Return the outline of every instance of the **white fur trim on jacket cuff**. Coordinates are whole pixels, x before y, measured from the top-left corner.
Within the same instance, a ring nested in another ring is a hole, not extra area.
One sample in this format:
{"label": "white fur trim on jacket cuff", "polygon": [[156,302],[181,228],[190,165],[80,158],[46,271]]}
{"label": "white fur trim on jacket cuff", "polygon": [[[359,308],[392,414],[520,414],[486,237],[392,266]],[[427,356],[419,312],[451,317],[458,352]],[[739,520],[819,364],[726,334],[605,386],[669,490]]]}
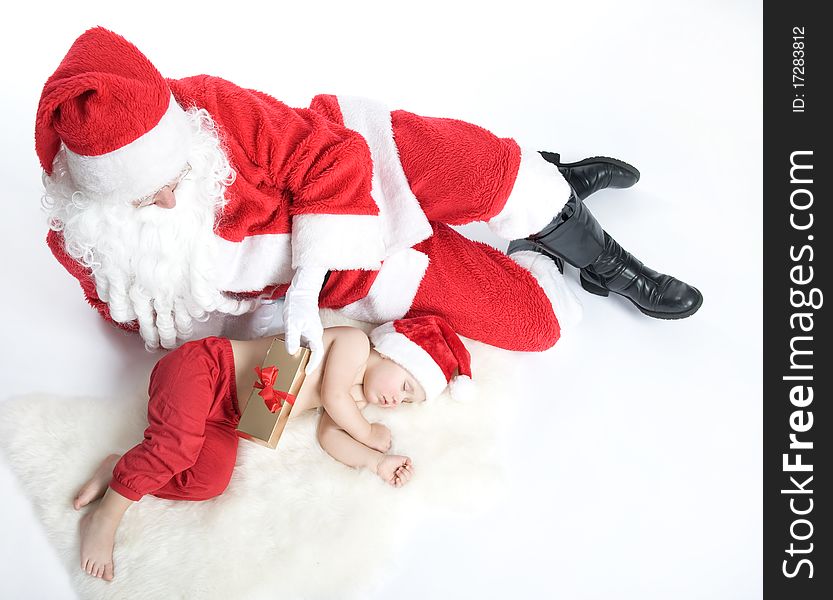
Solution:
{"label": "white fur trim on jacket cuff", "polygon": [[402,318],[410,309],[429,264],[428,255],[411,248],[397,252],[385,259],[366,296],[339,309],[339,313],[352,319],[374,323],[382,323]]}
{"label": "white fur trim on jacket cuff", "polygon": [[382,241],[379,217],[374,215],[352,215],[305,214],[294,216],[292,220],[292,267],[319,266],[334,270],[344,270],[357,269],[376,270],[380,268],[385,249]]}
{"label": "white fur trim on jacket cuff", "polygon": [[538,151],[521,148],[521,161],[513,188],[501,212],[487,222],[492,231],[504,239],[511,240],[522,238],[541,231],[560,211],[569,199],[571,192],[569,185],[554,164],[548,163]]}
{"label": "white fur trim on jacket cuff", "polygon": [[422,386],[426,394],[426,400],[431,400],[442,394],[448,384],[443,372],[431,356],[424,349],[404,335],[395,330],[393,322],[388,322],[372,330],[369,335],[375,349],[381,354],[389,358],[407,370]]}
{"label": "white fur trim on jacket cuff", "polygon": [[193,135],[186,113],[171,95],[168,109],[156,126],[132,142],[114,151],[98,156],[85,156],[77,154],[65,147],[68,169],[78,189],[92,198],[118,202],[136,200],[146,195],[153,193],[174,179],[181,173],[186,164]]}
{"label": "white fur trim on jacket cuff", "polygon": [[291,234],[256,234],[245,237],[241,242],[234,242],[215,236],[218,248],[216,262],[217,266],[218,288],[228,292],[247,292],[261,290],[270,285],[290,282],[293,276],[291,265]]}

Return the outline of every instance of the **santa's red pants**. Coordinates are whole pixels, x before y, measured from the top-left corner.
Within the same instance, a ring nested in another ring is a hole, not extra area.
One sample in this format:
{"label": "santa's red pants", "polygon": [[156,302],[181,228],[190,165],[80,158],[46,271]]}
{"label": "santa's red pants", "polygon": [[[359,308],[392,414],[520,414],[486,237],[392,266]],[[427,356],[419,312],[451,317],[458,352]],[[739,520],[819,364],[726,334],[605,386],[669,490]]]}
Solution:
{"label": "santa's red pants", "polygon": [[559,338],[561,329],[554,304],[567,302],[568,290],[548,295],[544,288],[547,278],[562,278],[549,258],[538,254],[533,273],[505,254],[483,243],[470,240],[443,223],[432,223],[433,235],[398,256],[387,259],[379,271],[357,270],[333,271],[319,297],[319,307],[337,309],[348,317],[374,322],[427,315],[439,315],[446,319],[457,333],[497,347],[522,351],[542,351],[552,347]]}
{"label": "santa's red pants", "polygon": [[384,259],[381,270],[333,270],[319,298],[319,307],[337,309],[344,315],[358,320],[381,323],[401,318],[429,315],[442,316],[461,335],[509,350],[542,351],[552,347],[558,339],[568,312],[574,322],[581,308],[550,259],[524,251],[510,257],[486,244],[470,240],[449,227],[483,220],[492,230],[509,239],[514,230],[519,238],[542,229],[557,213],[569,196],[569,187],[554,165],[548,163],[537,153],[523,156],[517,143],[512,138],[501,138],[474,124],[458,120],[426,117],[400,110],[391,112],[392,130],[403,172],[433,231],[431,236]]}
{"label": "santa's red pants", "polygon": [[127,498],[136,501],[146,494],[173,500],[205,500],[221,494],[228,485],[235,463],[238,443],[236,428],[240,418],[237,400],[233,354],[229,339],[210,337],[185,343],[159,360],[149,378],[148,426],[144,433],[144,440],[123,455],[114,468],[110,488]]}

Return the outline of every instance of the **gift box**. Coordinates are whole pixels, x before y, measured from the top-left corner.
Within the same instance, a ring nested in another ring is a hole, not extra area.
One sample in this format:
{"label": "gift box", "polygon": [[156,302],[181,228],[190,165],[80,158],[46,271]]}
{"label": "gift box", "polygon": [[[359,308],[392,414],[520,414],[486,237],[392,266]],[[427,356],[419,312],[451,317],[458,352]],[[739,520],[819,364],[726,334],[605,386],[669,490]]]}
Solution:
{"label": "gift box", "polygon": [[312,351],[302,346],[294,355],[287,352],[284,339],[275,336],[260,368],[256,368],[258,378],[251,392],[237,428],[239,436],[273,449],[277,446],[280,437],[289,418],[296,398],[305,379],[305,369]]}

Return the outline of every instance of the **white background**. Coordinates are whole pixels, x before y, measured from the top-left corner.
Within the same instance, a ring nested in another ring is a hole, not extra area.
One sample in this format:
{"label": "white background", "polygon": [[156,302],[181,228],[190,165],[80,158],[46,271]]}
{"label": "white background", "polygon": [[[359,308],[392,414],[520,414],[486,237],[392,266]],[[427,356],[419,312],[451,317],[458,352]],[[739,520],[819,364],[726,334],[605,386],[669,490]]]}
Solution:
{"label": "white background", "polygon": [[[143,351],[139,340],[106,325],[85,303],[77,284],[52,257],[44,241],[47,228],[39,208],[40,170],[34,150],[33,123],[41,88],[78,34],[100,23],[132,40],[167,77],[209,73],[273,94],[292,106],[305,106],[316,92],[366,95],[415,113],[464,119],[571,160],[600,153],[625,159],[640,168],[643,179],[631,190],[601,192],[587,203],[606,229],[650,266],[693,282],[705,295],[705,304],[694,317],[674,323],[648,319],[621,298],[603,299],[581,292],[586,318],[556,357],[531,355],[526,368],[528,387],[505,401],[525,406],[512,432],[512,490],[506,503],[483,519],[430,521],[410,543],[402,564],[391,557],[368,556],[394,565],[377,598],[526,598],[743,599],[761,597],[762,121],[762,13],[758,1],[516,2],[278,3],[266,11],[241,2],[190,9],[179,3],[130,3],[129,12],[108,3],[52,6],[26,2],[0,24],[0,50],[4,63],[1,165],[5,207],[0,225],[3,334],[0,365],[4,396],[36,391],[113,396],[142,386],[156,357]],[[0,596],[7,598],[74,598],[66,576],[9,468],[0,462]],[[463,233],[506,248],[482,226],[468,226]]]}

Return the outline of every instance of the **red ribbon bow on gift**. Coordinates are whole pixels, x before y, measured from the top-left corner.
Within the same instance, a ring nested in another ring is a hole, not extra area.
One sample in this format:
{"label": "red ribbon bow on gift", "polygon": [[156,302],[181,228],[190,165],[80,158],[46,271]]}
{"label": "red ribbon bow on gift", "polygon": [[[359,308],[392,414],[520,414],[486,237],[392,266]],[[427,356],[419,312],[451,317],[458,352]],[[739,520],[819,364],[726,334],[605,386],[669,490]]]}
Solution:
{"label": "red ribbon bow on gift", "polygon": [[273,414],[283,407],[284,400],[294,406],[295,396],[286,392],[273,389],[279,370],[274,365],[266,368],[255,367],[255,371],[258,376],[259,380],[254,383],[254,387],[262,390],[257,394],[262,397],[267,407]]}

